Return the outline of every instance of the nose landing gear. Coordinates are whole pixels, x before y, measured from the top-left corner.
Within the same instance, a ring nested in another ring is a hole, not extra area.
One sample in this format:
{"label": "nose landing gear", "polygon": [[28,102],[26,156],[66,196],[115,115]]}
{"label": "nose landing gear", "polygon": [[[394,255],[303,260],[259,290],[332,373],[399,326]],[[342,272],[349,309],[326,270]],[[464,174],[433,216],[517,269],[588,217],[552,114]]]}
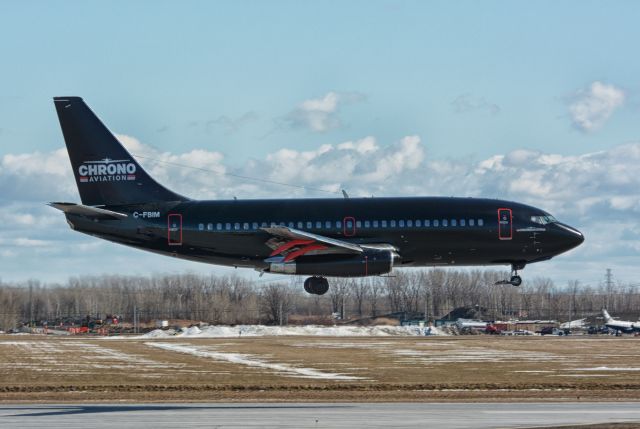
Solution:
{"label": "nose landing gear", "polygon": [[304,288],[306,292],[312,294],[321,295],[325,294],[328,290],[329,286],[328,280],[323,277],[313,276],[315,277],[310,277],[305,280],[304,284]]}
{"label": "nose landing gear", "polygon": [[504,285],[508,284],[517,287],[522,284],[522,278],[518,274],[518,270],[524,269],[525,265],[524,263],[512,264],[511,275],[510,280],[502,280],[495,283],[497,285]]}
{"label": "nose landing gear", "polygon": [[511,276],[510,281],[509,283],[514,286],[520,286],[522,283],[522,278],[518,275],[517,274]]}

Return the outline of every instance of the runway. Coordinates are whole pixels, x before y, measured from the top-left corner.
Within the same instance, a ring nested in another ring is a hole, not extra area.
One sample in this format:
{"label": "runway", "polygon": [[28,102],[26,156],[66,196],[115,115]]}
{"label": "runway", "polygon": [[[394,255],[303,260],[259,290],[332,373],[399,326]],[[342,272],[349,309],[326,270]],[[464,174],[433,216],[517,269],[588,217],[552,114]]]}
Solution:
{"label": "runway", "polygon": [[597,423],[628,422],[640,422],[640,407],[638,403],[620,403],[379,403],[263,403],[156,404],[108,405],[78,404],[0,405],[0,428],[43,428],[136,428],[143,427],[166,428],[189,428],[204,427],[227,428],[254,428],[273,427],[296,428],[351,428],[355,427],[382,428],[392,427],[415,428],[514,428]]}

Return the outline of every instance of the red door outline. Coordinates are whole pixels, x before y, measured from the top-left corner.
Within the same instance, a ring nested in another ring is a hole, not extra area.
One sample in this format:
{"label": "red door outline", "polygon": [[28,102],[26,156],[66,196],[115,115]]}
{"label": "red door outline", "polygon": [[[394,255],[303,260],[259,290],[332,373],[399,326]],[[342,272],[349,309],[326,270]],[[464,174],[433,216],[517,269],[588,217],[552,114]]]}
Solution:
{"label": "red door outline", "polygon": [[[345,217],[343,220],[343,230],[344,236],[348,237],[353,236],[356,234],[356,222],[354,217]],[[352,224],[351,228],[347,228],[347,222],[351,222]]]}
{"label": "red door outline", "polygon": [[[169,214],[168,217],[167,231],[168,245],[171,246],[182,245],[182,214]],[[172,224],[172,220],[174,221]]]}
{"label": "red door outline", "polygon": [[513,227],[512,216],[512,210],[508,208],[498,208],[498,235],[500,240],[511,240],[512,238]]}

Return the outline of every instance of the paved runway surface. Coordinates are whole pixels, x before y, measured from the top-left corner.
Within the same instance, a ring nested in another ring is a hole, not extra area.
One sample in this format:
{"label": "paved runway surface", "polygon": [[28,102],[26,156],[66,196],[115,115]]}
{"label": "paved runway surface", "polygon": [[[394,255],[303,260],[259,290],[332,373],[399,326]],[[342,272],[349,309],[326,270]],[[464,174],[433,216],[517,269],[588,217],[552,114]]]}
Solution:
{"label": "paved runway surface", "polygon": [[280,403],[268,404],[246,403],[212,403],[206,404],[71,405],[0,405],[0,427],[41,428],[131,428],[135,427],[174,428],[212,427],[217,428],[262,427],[312,428],[392,427],[415,428],[435,427],[440,428],[505,428],[613,422],[640,422],[640,403],[559,403],[551,404],[509,403],[490,403],[486,404],[470,403],[443,404],[425,403],[336,403]]}

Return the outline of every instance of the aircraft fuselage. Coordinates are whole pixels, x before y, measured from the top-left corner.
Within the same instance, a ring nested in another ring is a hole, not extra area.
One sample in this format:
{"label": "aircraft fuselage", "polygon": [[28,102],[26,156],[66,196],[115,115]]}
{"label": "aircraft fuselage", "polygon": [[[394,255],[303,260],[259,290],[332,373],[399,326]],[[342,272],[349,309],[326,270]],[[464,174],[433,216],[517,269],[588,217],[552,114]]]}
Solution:
{"label": "aircraft fuselage", "polygon": [[271,236],[261,228],[280,225],[364,246],[375,246],[383,243],[397,253],[396,266],[479,265],[513,264],[518,266],[549,259],[580,244],[584,239],[577,230],[556,222],[544,224],[533,222],[531,218],[547,215],[542,210],[519,203],[490,199],[435,197],[415,197],[409,198],[287,199],[257,200],[198,201],[105,207],[111,210],[129,215],[125,220],[91,220],[75,215],[67,215],[75,230],[127,245],[190,260],[216,264],[270,270],[267,260],[273,251],[265,244]]}

